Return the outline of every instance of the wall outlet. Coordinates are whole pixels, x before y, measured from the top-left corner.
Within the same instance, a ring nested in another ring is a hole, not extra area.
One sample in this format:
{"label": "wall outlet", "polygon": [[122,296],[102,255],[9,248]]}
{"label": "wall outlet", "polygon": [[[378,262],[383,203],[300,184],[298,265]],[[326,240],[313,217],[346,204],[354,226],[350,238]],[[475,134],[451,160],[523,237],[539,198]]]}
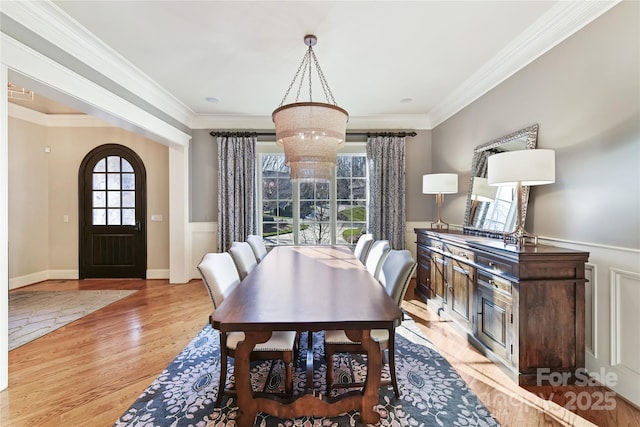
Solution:
{"label": "wall outlet", "polygon": [[163,215],[159,214],[154,214],[152,215],[151,216],[151,221],[159,222],[163,221]]}

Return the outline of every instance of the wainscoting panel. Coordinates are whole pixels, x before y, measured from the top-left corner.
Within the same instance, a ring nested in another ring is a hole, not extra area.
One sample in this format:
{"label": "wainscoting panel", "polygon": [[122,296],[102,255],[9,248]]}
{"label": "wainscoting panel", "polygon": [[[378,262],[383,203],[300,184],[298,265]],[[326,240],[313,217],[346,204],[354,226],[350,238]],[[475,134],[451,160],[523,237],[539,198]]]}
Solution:
{"label": "wainscoting panel", "polygon": [[192,264],[191,279],[200,279],[200,275],[197,269],[197,266],[200,262],[206,253],[215,252],[217,251],[217,222],[196,222],[190,224],[192,248]]}
{"label": "wainscoting panel", "polygon": [[612,365],[628,371],[632,375],[640,376],[640,341],[638,337],[638,326],[640,325],[637,321],[638,311],[640,307],[640,274],[633,273],[612,268],[611,273],[611,360]]}

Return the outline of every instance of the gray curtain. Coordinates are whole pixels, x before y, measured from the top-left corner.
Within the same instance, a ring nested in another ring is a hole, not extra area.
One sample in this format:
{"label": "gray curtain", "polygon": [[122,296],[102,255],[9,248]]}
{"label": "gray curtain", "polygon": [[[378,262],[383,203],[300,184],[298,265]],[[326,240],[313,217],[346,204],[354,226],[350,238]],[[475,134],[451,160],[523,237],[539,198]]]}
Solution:
{"label": "gray curtain", "polygon": [[255,218],[256,202],[255,179],[256,158],[255,149],[257,136],[222,136],[217,138],[218,152],[218,185],[219,189],[218,202],[218,252],[228,251],[233,241],[245,241],[247,236],[254,233],[256,225]]}
{"label": "gray curtain", "polygon": [[392,249],[405,249],[405,137],[387,136],[368,137],[367,146],[367,158],[369,166],[370,195],[369,200],[370,205],[369,214],[369,232],[373,234],[376,240],[389,240]]}

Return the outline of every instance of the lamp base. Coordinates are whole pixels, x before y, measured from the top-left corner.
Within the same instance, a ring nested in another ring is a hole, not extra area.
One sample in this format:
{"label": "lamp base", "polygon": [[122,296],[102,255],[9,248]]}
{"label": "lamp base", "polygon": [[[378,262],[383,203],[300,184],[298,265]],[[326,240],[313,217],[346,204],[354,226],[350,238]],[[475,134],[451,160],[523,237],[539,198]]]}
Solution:
{"label": "lamp base", "polygon": [[449,224],[444,222],[440,219],[439,218],[436,222],[432,222],[430,228],[433,230],[444,230],[449,231]]}
{"label": "lamp base", "polygon": [[503,239],[505,246],[511,243],[516,245],[517,247],[528,246],[537,246],[538,242],[538,236],[527,232],[523,227],[519,226],[512,232],[503,234]]}

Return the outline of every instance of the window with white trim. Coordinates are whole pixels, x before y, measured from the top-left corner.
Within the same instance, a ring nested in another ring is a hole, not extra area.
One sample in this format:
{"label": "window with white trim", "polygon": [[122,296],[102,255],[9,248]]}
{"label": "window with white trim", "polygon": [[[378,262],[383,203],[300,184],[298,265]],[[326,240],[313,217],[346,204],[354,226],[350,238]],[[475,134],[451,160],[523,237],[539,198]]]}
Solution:
{"label": "window with white trim", "polygon": [[366,155],[363,146],[359,152],[339,153],[332,180],[327,183],[292,182],[289,178],[289,169],[284,162],[284,153],[258,152],[258,219],[259,230],[268,245],[354,245],[361,234],[366,232],[368,202]]}

